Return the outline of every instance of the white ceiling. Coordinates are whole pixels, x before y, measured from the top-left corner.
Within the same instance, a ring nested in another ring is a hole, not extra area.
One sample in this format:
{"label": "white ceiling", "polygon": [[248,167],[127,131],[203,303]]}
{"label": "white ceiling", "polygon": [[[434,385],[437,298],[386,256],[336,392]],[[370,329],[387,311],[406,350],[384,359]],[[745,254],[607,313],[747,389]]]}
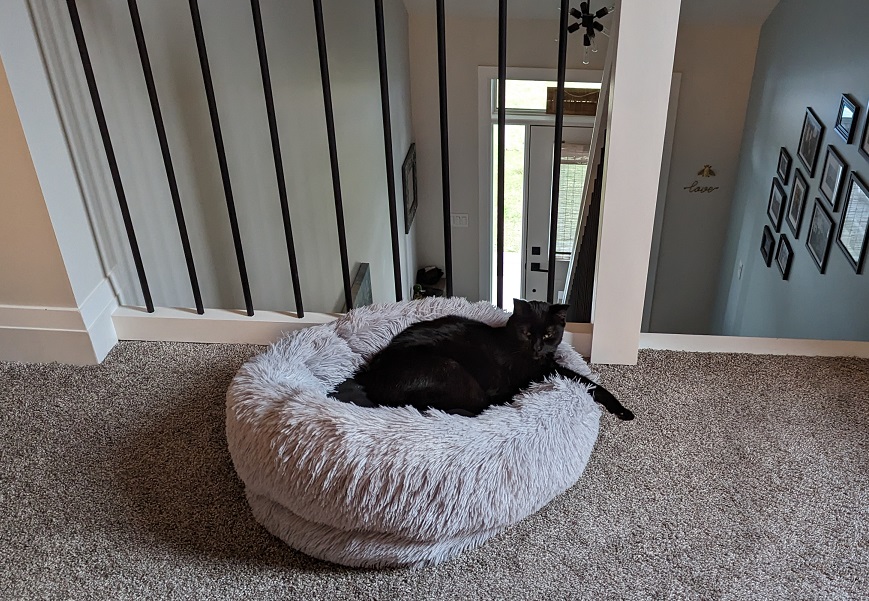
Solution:
{"label": "white ceiling", "polygon": [[681,16],[680,20],[684,22],[718,24],[753,24],[762,25],[780,0],[682,0]]}
{"label": "white ceiling", "polygon": [[[693,23],[724,24],[762,24],[780,0],[682,0],[681,22]],[[561,0],[508,0],[508,14],[510,18],[529,19],[558,19]],[[471,18],[498,18],[498,0],[445,0],[445,12],[449,15]],[[403,0],[410,14],[433,14],[435,7],[435,0]],[[615,0],[591,0],[591,5],[594,10]],[[580,0],[570,0],[570,7],[578,7]]]}

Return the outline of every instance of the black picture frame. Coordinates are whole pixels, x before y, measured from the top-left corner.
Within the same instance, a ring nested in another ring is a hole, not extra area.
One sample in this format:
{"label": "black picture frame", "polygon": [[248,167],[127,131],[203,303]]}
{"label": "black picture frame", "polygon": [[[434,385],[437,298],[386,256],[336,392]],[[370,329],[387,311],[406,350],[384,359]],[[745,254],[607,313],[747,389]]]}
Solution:
{"label": "black picture frame", "polygon": [[852,172],[847,186],[840,221],[836,235],[836,241],[857,274],[861,273],[867,250],[867,232],[869,232],[869,188],[856,174]]}
{"label": "black picture frame", "polygon": [[770,268],[773,256],[773,251],[775,244],[775,237],[768,225],[764,225],[764,229],[760,248],[763,259],[766,266]]}
{"label": "black picture frame", "polygon": [[786,235],[782,234],[779,240],[775,256],[776,263],[782,276],[782,279],[787,280],[790,270],[793,257],[793,250]]}
{"label": "black picture frame", "polygon": [[781,147],[777,167],[777,175],[783,184],[788,184],[788,180],[791,168],[792,161],[791,156],[785,147]]}
{"label": "black picture frame", "polygon": [[794,179],[790,197],[789,208],[786,217],[786,221],[793,234],[794,238],[798,239],[807,198],[808,198],[809,184],[799,169],[795,167],[794,174]]}
{"label": "black picture frame", "polygon": [[824,126],[811,108],[807,108],[804,119],[798,146],[797,156],[805,167],[810,178],[814,176],[814,173],[824,132]]}
{"label": "black picture frame", "polygon": [[773,178],[772,185],[768,202],[767,214],[774,227],[775,231],[779,233],[781,226],[783,217],[787,203],[787,195],[783,187],[777,178]]}
{"label": "black picture frame", "polygon": [[869,160],[869,103],[867,103],[866,112],[867,116],[864,121],[864,125],[862,135],[858,147],[859,152],[865,157]]}
{"label": "black picture frame", "polygon": [[859,110],[855,102],[850,99],[847,94],[843,94],[841,98],[835,125],[835,130],[842,136],[846,143],[850,143],[853,136],[854,127],[858,118]]}
{"label": "black picture frame", "polygon": [[834,229],[834,223],[831,216],[820,199],[816,198],[807,236],[806,245],[821,274],[825,272]]}
{"label": "black picture frame", "polygon": [[402,182],[403,190],[405,234],[409,234],[413,220],[417,211],[418,204],[417,185],[417,177],[416,160],[415,143],[412,143],[403,162],[402,169]]}
{"label": "black picture frame", "polygon": [[832,145],[828,145],[827,151],[823,167],[820,173],[819,189],[824,198],[828,201],[829,205],[833,212],[837,211],[838,207],[838,200],[847,170],[848,166]]}

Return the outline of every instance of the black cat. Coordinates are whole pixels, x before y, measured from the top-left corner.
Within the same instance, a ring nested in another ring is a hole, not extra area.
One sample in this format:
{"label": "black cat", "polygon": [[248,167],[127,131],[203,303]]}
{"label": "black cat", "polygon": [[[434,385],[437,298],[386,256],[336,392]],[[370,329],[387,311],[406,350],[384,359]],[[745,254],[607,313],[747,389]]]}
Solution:
{"label": "black cat", "polygon": [[[477,415],[492,405],[505,404],[530,384],[555,374],[594,385],[591,380],[556,363],[554,354],[563,336],[567,306],[514,299],[514,311],[504,327],[494,327],[465,317],[451,316],[416,323],[400,333],[351,378],[339,385],[334,396],[340,400],[364,406],[412,406],[421,410],[432,408],[468,416]],[[597,384],[589,391],[596,401],[622,420],[631,420],[635,416],[607,390]]]}

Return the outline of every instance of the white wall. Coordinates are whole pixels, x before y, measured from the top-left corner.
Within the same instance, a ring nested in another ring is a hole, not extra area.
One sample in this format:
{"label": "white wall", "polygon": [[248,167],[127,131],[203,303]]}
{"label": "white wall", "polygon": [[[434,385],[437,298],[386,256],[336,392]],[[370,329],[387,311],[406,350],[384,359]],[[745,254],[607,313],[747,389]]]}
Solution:
{"label": "white wall", "polygon": [[[681,83],[666,197],[658,200],[663,210],[653,298],[645,300],[652,303],[649,332],[707,334],[709,330],[717,289],[718,269],[725,240],[738,169],[740,148],[760,29],[760,25],[683,24],[678,29],[674,71],[681,73]],[[718,187],[712,193],[693,193],[684,189],[696,180],[701,187]],[[706,164],[712,165],[716,175],[710,178],[699,177],[697,173]]]}
{"label": "white wall", "polygon": [[[479,199],[478,86],[478,66],[497,66],[497,19],[448,18],[446,24],[448,107],[451,191],[451,209],[453,213],[468,213],[469,228],[452,228],[454,294],[475,300],[488,297],[487,293],[479,290],[479,214],[481,203],[490,199]],[[418,260],[421,265],[444,265],[436,23],[434,15],[412,14],[409,21],[413,128],[416,138],[418,163],[419,207],[416,218]],[[557,44],[558,21],[511,19],[508,23],[508,63],[509,67],[557,68]],[[607,46],[602,43],[600,52],[592,55],[591,65],[582,65],[581,39],[576,34],[570,37],[567,67],[601,70]]]}
{"label": "white wall", "polygon": [[[337,234],[312,7],[310,3],[264,0],[262,8],[305,310],[333,311],[343,304]],[[293,310],[294,303],[249,3],[224,0],[201,2],[201,12],[255,309]],[[243,299],[187,2],[156,0],[139,4],[204,300],[205,307],[242,308]],[[156,306],[192,306],[193,300],[126,3],[94,0],[78,4]],[[373,4],[326,0],[324,8],[350,264],[370,263],[375,301],[394,299]],[[80,77],[56,78],[76,157],[103,255],[126,304],[142,304],[114,196],[107,177],[90,105],[86,102],[77,57],[61,51],[72,39],[64,6],[34,6],[43,30],[43,41],[60,71],[72,69]],[[407,15],[401,0],[386,0],[385,7],[398,199],[401,204],[400,165],[410,141],[409,70],[407,55]],[[400,244],[407,274],[413,272],[413,240],[405,235],[400,211]],[[91,125],[75,131],[78,121]],[[410,289],[410,275],[402,288]]]}

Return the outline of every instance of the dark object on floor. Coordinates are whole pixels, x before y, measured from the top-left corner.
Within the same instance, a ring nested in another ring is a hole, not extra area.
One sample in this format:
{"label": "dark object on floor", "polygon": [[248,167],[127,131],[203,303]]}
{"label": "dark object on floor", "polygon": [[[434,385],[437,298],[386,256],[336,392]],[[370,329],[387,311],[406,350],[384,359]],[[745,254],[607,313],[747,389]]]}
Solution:
{"label": "dark object on floor", "polygon": [[429,266],[418,269],[416,276],[416,283],[424,286],[432,286],[438,283],[444,275],[444,271],[435,266]]}

